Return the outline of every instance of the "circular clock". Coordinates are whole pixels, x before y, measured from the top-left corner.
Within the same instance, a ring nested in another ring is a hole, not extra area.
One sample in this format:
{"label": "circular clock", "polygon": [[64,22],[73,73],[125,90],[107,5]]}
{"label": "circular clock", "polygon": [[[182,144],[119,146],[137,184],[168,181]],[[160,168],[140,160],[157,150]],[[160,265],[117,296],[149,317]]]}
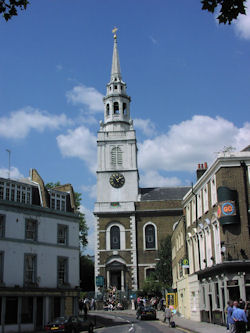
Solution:
{"label": "circular clock", "polygon": [[115,173],[111,175],[109,180],[111,185],[112,186],[116,188],[119,188],[123,186],[125,182],[125,178],[122,174],[118,173]]}

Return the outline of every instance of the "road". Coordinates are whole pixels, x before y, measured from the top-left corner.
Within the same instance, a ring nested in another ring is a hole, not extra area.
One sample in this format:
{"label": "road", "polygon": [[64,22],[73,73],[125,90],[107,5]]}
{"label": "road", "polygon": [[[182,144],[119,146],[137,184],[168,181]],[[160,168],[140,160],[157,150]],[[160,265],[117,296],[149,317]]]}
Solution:
{"label": "road", "polygon": [[101,327],[96,329],[95,328],[95,332],[110,333],[165,333],[178,333],[189,332],[180,329],[174,328],[169,328],[168,325],[158,320],[152,321],[154,320],[137,320],[134,315],[124,314],[107,313],[109,314],[103,313],[99,313],[97,319],[97,327]]}

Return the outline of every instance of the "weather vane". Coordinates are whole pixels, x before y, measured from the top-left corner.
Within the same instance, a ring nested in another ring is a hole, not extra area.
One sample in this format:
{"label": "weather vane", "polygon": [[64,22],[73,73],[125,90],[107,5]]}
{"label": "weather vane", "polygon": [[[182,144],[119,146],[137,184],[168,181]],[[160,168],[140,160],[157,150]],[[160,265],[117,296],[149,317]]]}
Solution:
{"label": "weather vane", "polygon": [[114,28],[112,31],[112,32],[114,35],[114,39],[118,38],[117,37],[116,33],[118,29],[119,28],[115,27]]}

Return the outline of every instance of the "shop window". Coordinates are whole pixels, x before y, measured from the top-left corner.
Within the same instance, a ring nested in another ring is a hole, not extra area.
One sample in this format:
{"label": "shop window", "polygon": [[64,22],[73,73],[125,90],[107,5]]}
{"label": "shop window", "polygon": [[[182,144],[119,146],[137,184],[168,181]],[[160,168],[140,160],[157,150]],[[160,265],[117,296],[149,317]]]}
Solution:
{"label": "shop window", "polygon": [[150,224],[146,226],[145,231],[145,241],[146,249],[154,249],[156,244],[155,239],[155,227],[151,224]]}
{"label": "shop window", "polygon": [[120,228],[117,226],[112,226],[110,230],[110,237],[111,245],[111,249],[120,249]]}
{"label": "shop window", "polygon": [[13,324],[17,324],[18,305],[18,297],[6,297],[6,305],[5,320],[5,324],[8,325]]}
{"label": "shop window", "polygon": [[22,297],[22,304],[21,319],[21,323],[32,323],[33,321],[33,297]]}

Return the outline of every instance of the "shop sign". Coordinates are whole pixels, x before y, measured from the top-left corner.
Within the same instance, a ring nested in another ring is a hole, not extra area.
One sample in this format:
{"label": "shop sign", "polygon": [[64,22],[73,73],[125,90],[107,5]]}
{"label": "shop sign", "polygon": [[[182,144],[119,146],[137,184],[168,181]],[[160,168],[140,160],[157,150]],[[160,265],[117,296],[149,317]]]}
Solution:
{"label": "shop sign", "polygon": [[228,201],[221,202],[219,203],[217,211],[217,217],[219,218],[227,216],[235,216],[236,214],[236,212],[235,201],[234,201],[226,200]]}
{"label": "shop sign", "polygon": [[182,268],[189,268],[189,260],[185,258],[185,259],[182,260]]}

